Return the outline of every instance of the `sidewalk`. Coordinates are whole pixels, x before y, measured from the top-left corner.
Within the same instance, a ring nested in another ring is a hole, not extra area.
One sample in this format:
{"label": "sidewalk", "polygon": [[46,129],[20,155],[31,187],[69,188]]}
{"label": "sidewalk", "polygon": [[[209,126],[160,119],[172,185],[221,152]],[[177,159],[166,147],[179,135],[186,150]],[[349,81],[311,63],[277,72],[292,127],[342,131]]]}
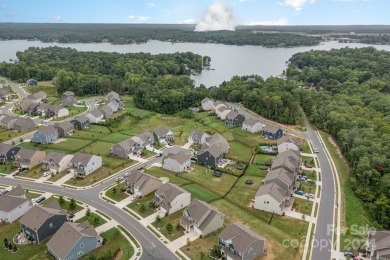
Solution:
{"label": "sidewalk", "polygon": [[65,175],[65,176],[53,183],[53,185],[60,186],[69,180],[74,177],[73,174],[69,173]]}
{"label": "sidewalk", "polygon": [[145,227],[152,224],[156,219],[157,215],[160,213],[158,212],[156,212],[147,217],[142,219],[143,220],[138,221],[142,223],[141,224],[145,226]]}
{"label": "sidewalk", "polygon": [[167,244],[167,247],[173,252],[180,250],[179,249],[187,244],[187,239],[189,238],[191,242],[199,238],[200,235],[194,231],[192,229],[190,232],[175,240]]}
{"label": "sidewalk", "polygon": [[51,174],[45,177],[43,176],[36,180],[37,183],[42,183],[48,180],[51,176]]}
{"label": "sidewalk", "polygon": [[81,218],[85,216],[87,211],[87,208],[85,208],[80,211],[76,212],[74,218],[73,216],[73,220],[74,222]]}
{"label": "sidewalk", "polygon": [[187,149],[191,148],[189,147],[194,143],[192,142],[188,142],[182,146],[180,147]]}
{"label": "sidewalk", "polygon": [[126,206],[132,202],[132,200],[130,200],[134,197],[131,195],[130,196],[126,198],[115,204],[115,206],[116,206],[122,209],[122,208]]}
{"label": "sidewalk", "polygon": [[300,212],[290,211],[286,211],[285,214],[286,216],[297,219],[302,220],[302,215],[305,215],[305,219],[304,220],[311,223],[315,223],[315,218],[312,217],[301,213]]}
{"label": "sidewalk", "polygon": [[108,230],[112,228],[113,228],[117,227],[118,223],[116,221],[112,220],[111,220],[106,223],[95,228],[97,233],[99,233],[99,234]]}

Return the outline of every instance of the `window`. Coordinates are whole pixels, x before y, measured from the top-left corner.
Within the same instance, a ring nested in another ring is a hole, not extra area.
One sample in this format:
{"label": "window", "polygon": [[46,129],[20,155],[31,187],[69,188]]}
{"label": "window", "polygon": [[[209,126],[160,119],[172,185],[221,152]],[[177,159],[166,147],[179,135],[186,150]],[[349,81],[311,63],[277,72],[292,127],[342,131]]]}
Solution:
{"label": "window", "polygon": [[83,246],[83,243],[80,243],[80,248],[84,247]]}

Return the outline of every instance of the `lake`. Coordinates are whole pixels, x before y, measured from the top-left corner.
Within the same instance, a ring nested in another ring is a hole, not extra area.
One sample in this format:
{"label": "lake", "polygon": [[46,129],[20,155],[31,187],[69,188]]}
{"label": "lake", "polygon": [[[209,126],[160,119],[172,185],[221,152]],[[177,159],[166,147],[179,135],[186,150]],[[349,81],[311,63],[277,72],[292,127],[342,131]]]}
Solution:
{"label": "lake", "polygon": [[[175,43],[156,41],[150,41],[146,43],[139,44],[117,45],[113,45],[109,43],[73,43],[69,44],[55,43],[43,43],[39,41],[13,40],[8,41],[0,41],[0,61],[9,61],[9,59],[16,59],[16,51],[23,51],[29,47],[45,47],[52,46],[69,47],[74,48],[80,51],[97,51],[127,53],[148,52],[152,54],[164,53],[185,52],[190,51],[197,54],[211,56],[211,67],[215,70],[203,70],[201,74],[191,77],[196,81],[196,85],[203,84],[208,87],[213,86],[217,86],[224,81],[230,80],[235,75],[246,75],[257,74],[265,78],[281,74],[286,67],[285,63],[293,54],[310,50],[329,50],[333,48],[342,48],[348,46],[352,48],[359,47],[366,47],[372,45],[353,43],[339,43],[334,41],[321,43],[321,45],[289,48],[267,48],[259,46],[241,46],[217,44],[205,43]],[[373,46],[380,50],[390,51],[390,45]]]}

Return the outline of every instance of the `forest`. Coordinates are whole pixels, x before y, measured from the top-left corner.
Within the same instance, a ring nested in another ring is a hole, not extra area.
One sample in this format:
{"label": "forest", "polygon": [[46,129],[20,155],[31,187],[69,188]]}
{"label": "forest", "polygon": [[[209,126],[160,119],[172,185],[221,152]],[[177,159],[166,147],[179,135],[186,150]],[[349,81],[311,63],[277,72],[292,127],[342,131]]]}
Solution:
{"label": "forest", "polygon": [[302,89],[294,92],[310,121],[318,127],[331,134],[337,141],[351,168],[351,175],[350,179],[355,193],[365,204],[367,210],[378,225],[386,229],[390,229],[390,76],[390,53],[385,51],[379,51],[372,47],[358,49],[346,48],[328,51],[312,51],[296,54],[290,59],[291,63],[287,71],[288,78],[314,84],[317,90],[306,90]]}
{"label": "forest", "polygon": [[291,81],[286,81],[275,78],[265,80],[258,76],[233,77],[230,81],[224,82],[218,87],[213,87],[208,89],[203,86],[195,87],[193,80],[188,76],[192,70],[200,72],[204,61],[209,62],[209,57],[197,55],[190,52],[182,53],[152,55],[147,53],[125,54],[98,52],[80,52],[72,48],[49,47],[47,48],[30,48],[26,51],[17,53],[18,63],[8,63],[4,62],[0,64],[0,75],[23,82],[30,78],[40,81],[53,81],[58,87],[59,94],[69,90],[75,92],[77,96],[94,95],[101,95],[113,90],[121,94],[133,95],[137,107],[167,114],[174,114],[193,106],[198,106],[203,98],[207,97],[225,101],[242,102],[248,107],[271,119],[277,120],[283,123],[295,124],[300,117],[298,100],[292,93],[298,86]]}
{"label": "forest", "polygon": [[284,46],[288,47],[293,46],[305,46],[318,45],[320,42],[320,38],[296,34],[284,33],[253,33],[253,29],[239,29],[235,31],[221,31],[193,32],[194,25],[137,25],[115,24],[11,24],[5,23],[0,25],[0,40],[7,40],[21,39],[32,40],[37,40],[45,42],[76,43],[74,42],[91,43],[109,42],[115,44],[145,43],[150,40],[155,40],[175,42],[219,43],[233,45],[258,45],[268,47]]}

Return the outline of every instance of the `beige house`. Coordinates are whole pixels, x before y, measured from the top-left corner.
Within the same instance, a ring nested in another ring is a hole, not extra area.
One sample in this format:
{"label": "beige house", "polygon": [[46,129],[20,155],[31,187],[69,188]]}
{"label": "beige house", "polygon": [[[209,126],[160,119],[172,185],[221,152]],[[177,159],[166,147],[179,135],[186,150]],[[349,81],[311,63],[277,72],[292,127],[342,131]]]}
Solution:
{"label": "beige house", "polygon": [[215,133],[215,134],[211,136],[206,138],[206,142],[207,146],[211,146],[215,145],[216,146],[224,153],[228,153],[229,149],[229,144],[227,140],[224,137],[217,133]]}
{"label": "beige house", "polygon": [[221,107],[221,108],[217,110],[217,117],[221,119],[221,120],[225,120],[227,115],[231,112],[233,111],[231,110],[226,107]]}
{"label": "beige house", "polygon": [[73,155],[71,155],[55,152],[49,152],[46,156],[42,164],[42,167],[44,170],[48,170],[53,173],[59,173],[67,169],[71,160],[73,157]]}
{"label": "beige house", "polygon": [[125,181],[124,184],[127,190],[134,194],[137,197],[143,197],[157,190],[162,185],[162,181],[155,177],[145,173],[138,171],[132,171]]}
{"label": "beige house", "polygon": [[286,135],[279,139],[278,139],[277,143],[278,149],[278,153],[281,153],[287,150],[291,150],[300,151],[300,144],[299,140],[290,136]]}
{"label": "beige house", "polygon": [[162,168],[177,173],[181,173],[187,170],[188,170],[191,165],[190,154],[187,153],[183,151],[180,152],[176,154],[174,154],[170,153],[163,158],[162,163]]}
{"label": "beige house", "polygon": [[188,206],[191,201],[191,194],[182,188],[174,184],[168,183],[164,183],[155,193],[154,202],[159,208],[161,213],[165,215],[169,215]]}
{"label": "beige house", "polygon": [[258,190],[255,196],[254,208],[265,211],[281,215],[285,212],[289,210],[292,205],[293,205],[294,199],[291,195],[291,191],[288,190],[281,187],[275,182],[272,182],[267,184],[262,185]]}
{"label": "beige house", "polygon": [[263,125],[260,121],[249,118],[246,118],[242,125],[242,130],[244,130],[253,133],[260,132],[262,130],[263,126]]}
{"label": "beige house", "polygon": [[194,199],[187,208],[183,211],[183,215],[180,220],[181,226],[187,231],[193,229],[200,235],[204,236],[222,227],[224,223],[224,214],[219,211],[207,203],[200,200]]}
{"label": "beige house", "polygon": [[21,148],[17,154],[16,153],[14,164],[19,167],[22,168],[30,169],[40,164],[44,161],[46,155],[45,152],[41,151],[33,150],[22,148]]}
{"label": "beige house", "polygon": [[213,100],[206,97],[207,98],[205,98],[201,101],[201,105],[203,110],[208,111],[214,108],[214,102]]}

